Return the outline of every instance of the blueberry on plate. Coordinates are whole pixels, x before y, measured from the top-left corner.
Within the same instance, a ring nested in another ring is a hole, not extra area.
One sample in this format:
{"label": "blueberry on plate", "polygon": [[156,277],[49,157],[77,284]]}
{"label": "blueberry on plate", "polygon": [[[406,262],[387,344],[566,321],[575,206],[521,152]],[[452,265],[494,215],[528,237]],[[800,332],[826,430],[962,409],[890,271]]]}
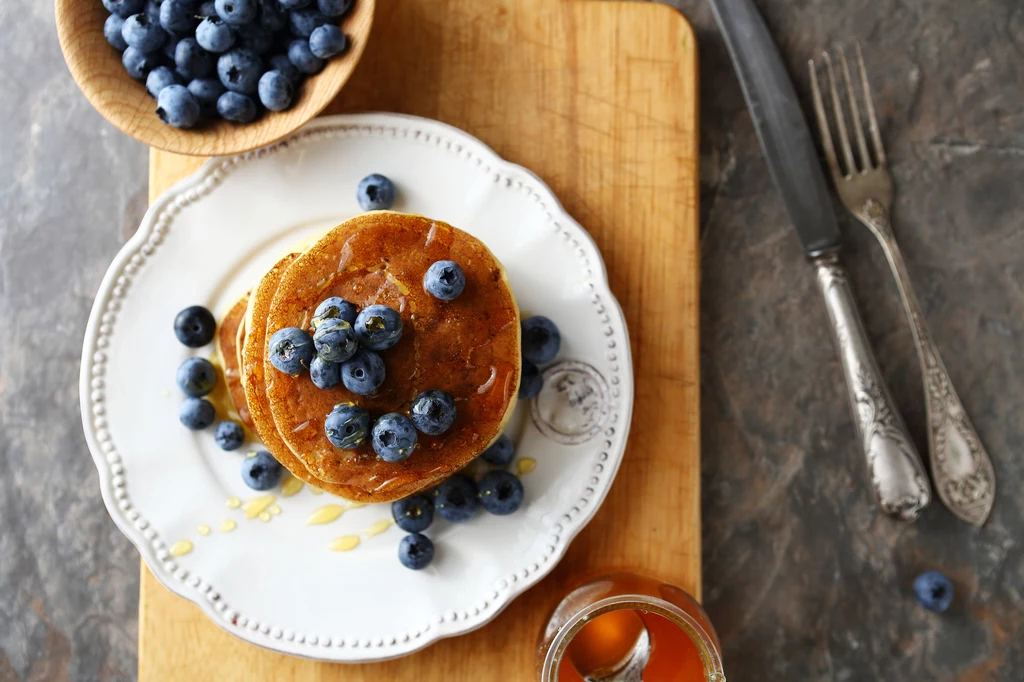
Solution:
{"label": "blueberry on plate", "polygon": [[457,474],[442,482],[435,490],[434,506],[439,515],[450,522],[459,523],[467,521],[475,514],[478,504],[477,488],[474,482],[464,475]]}
{"label": "blueberry on plate", "polygon": [[271,363],[277,370],[295,376],[308,369],[315,353],[313,340],[308,333],[301,329],[292,327],[288,327],[279,330],[272,335],[268,347],[268,351]]}
{"label": "blueberry on plate", "polygon": [[239,26],[250,23],[256,18],[258,10],[258,5],[256,0],[215,0],[215,6],[217,14],[225,23],[234,26]]}
{"label": "blueberry on plate", "polygon": [[188,428],[194,430],[202,430],[210,426],[215,421],[215,410],[212,404],[204,398],[188,397],[181,406],[179,412],[179,418],[182,424]]}
{"label": "blueberry on plate", "polygon": [[315,310],[312,320],[312,324],[314,331],[324,320],[336,318],[343,320],[351,325],[354,325],[358,313],[358,309],[355,305],[340,297],[330,297],[319,304]]}
{"label": "blueberry on plate", "polygon": [[464,272],[458,264],[449,260],[435,261],[428,269],[423,280],[424,289],[435,298],[445,301],[451,301],[458,297],[464,290],[466,283]]}
{"label": "blueberry on plate", "polygon": [[231,48],[235,40],[235,35],[230,26],[222,21],[219,16],[207,16],[201,21],[196,29],[195,37],[200,46],[207,51],[215,53],[223,53]]}
{"label": "blueberry on plate", "polygon": [[524,496],[524,489],[521,481],[515,475],[501,469],[488,472],[478,484],[478,493],[481,505],[490,513],[496,515],[508,515],[519,509],[522,504]]}
{"label": "blueberry on plate", "polygon": [[215,318],[209,310],[201,306],[191,306],[179,312],[174,321],[174,330],[179,341],[186,346],[193,348],[197,348],[205,345],[213,340],[216,328]]}
{"label": "blueberry on plate", "polygon": [[455,401],[451,395],[441,390],[429,390],[421,393],[412,401],[410,409],[410,419],[419,431],[428,435],[440,435],[449,429],[455,421],[456,413]]}
{"label": "blueberry on plate", "polygon": [[326,361],[320,356],[316,354],[313,358],[310,364],[310,378],[313,384],[318,388],[324,390],[335,388],[341,381],[341,365],[337,363]]}
{"label": "blueberry on plate", "polygon": [[329,17],[338,17],[347,13],[353,6],[354,0],[317,0],[317,4],[320,11],[325,15]]}
{"label": "blueberry on plate", "polygon": [[262,491],[268,490],[276,486],[281,480],[283,473],[283,467],[269,452],[261,451],[243,460],[241,472],[242,478],[246,485],[255,490]]}
{"label": "blueberry on plate", "polygon": [[358,313],[353,327],[355,334],[361,345],[375,351],[387,350],[397,344],[401,337],[403,329],[403,323],[398,313],[388,306],[377,304],[368,306]]}
{"label": "blueberry on plate", "polygon": [[316,56],[323,59],[327,59],[346,52],[349,47],[349,37],[342,32],[338,26],[331,24],[324,24],[315,28],[310,35],[309,39],[311,52]]}
{"label": "blueberry on plate", "polygon": [[168,66],[158,66],[148,73],[146,80],[146,90],[154,99],[158,98],[160,91],[165,87],[169,85],[176,84],[178,81],[175,73]]}
{"label": "blueberry on plate", "polygon": [[193,34],[198,23],[193,3],[181,0],[163,0],[159,7],[159,24],[168,32],[182,34]]}
{"label": "blueberry on plate", "polygon": [[244,48],[235,48],[221,55],[217,61],[217,73],[223,85],[229,90],[249,95],[256,94],[263,67],[260,57],[254,51]]}
{"label": "blueberry on plate", "polygon": [[561,342],[561,335],[556,325],[548,317],[537,315],[526,319],[522,323],[522,349],[523,357],[536,364],[541,364],[552,361],[558,354]]}
{"label": "blueberry on plate", "polygon": [[512,441],[506,434],[503,434],[481,454],[481,458],[485,461],[495,466],[502,467],[507,466],[512,460],[515,454],[515,447]]}
{"label": "blueberry on plate", "polygon": [[274,70],[266,71],[258,80],[258,95],[263,106],[272,111],[282,111],[288,109],[292,104],[295,92],[294,82],[282,72]]}
{"label": "blueberry on plate", "polygon": [[319,356],[325,361],[333,363],[342,363],[348,361],[355,354],[359,347],[353,328],[348,322],[338,318],[324,320],[318,325],[313,335],[314,345]]}
{"label": "blueberry on plate", "polygon": [[138,80],[144,80],[149,72],[154,68],[159,65],[160,59],[158,55],[144,53],[133,47],[129,46],[122,52],[122,63],[129,75]]}
{"label": "blueberry on plate", "polygon": [[352,450],[356,449],[366,442],[370,432],[370,420],[368,412],[361,407],[351,404],[341,404],[335,406],[325,419],[325,433],[329,441],[336,447],[347,450]]}
{"label": "blueberry on plate", "polygon": [[292,11],[289,15],[289,24],[292,33],[297,36],[308,39],[314,30],[328,21],[327,17],[320,12],[316,7],[309,7]]}
{"label": "blueberry on plate", "polygon": [[409,418],[397,412],[392,412],[382,416],[373,424],[371,441],[374,451],[386,462],[398,462],[407,459],[412,453],[416,445],[417,439],[416,429]]}
{"label": "blueberry on plate", "polygon": [[180,40],[175,47],[174,56],[174,64],[178,73],[187,80],[202,78],[209,78],[215,74],[216,64],[213,55],[202,48],[195,38],[189,37]]}
{"label": "blueberry on plate", "polygon": [[396,196],[396,187],[390,179],[380,174],[371,174],[362,179],[357,187],[357,200],[362,211],[381,210],[390,209],[394,204]]}
{"label": "blueberry on plate", "polygon": [[394,501],[391,507],[395,523],[400,529],[410,533],[417,533],[421,532],[430,526],[433,519],[434,505],[430,498],[422,494],[417,494],[406,498]]}
{"label": "blueberry on plate", "polygon": [[288,58],[298,71],[304,74],[310,75],[318,73],[322,70],[324,63],[321,59],[315,56],[310,49],[308,40],[299,39],[291,42],[288,48]]}
{"label": "blueberry on plate", "polygon": [[343,383],[346,389],[358,395],[364,396],[373,394],[383,383],[386,375],[384,360],[375,352],[360,348],[356,352],[351,359],[342,364],[341,373]]}
{"label": "blueberry on plate", "polygon": [[929,571],[920,575],[915,579],[913,587],[916,598],[923,607],[937,613],[942,613],[948,610],[954,598],[954,586],[950,579],[940,572],[936,571]]}
{"label": "blueberry on plate", "polygon": [[102,0],[102,4],[107,11],[125,18],[134,14],[141,12],[144,8],[145,4],[145,0]]}
{"label": "blueberry on plate", "polygon": [[260,12],[260,25],[273,33],[280,31],[286,27],[288,23],[287,14],[278,0],[260,0],[261,11]]}
{"label": "blueberry on plate", "polygon": [[200,107],[198,102],[185,86],[175,83],[162,88],[157,98],[157,107],[156,112],[161,121],[172,126],[185,129],[193,126],[199,120],[200,112]]}
{"label": "blueberry on plate", "polygon": [[230,420],[220,422],[216,427],[214,435],[215,442],[222,450],[231,451],[238,449],[244,442],[245,439],[243,427],[238,423]]}
{"label": "blueberry on plate", "polygon": [[[280,72],[290,79],[296,88],[301,84],[303,77],[301,73],[295,67],[288,58],[286,54],[275,54],[267,60],[269,70],[275,70]],[[354,320],[354,312],[353,314],[353,322]]]}
{"label": "blueberry on plate", "polygon": [[256,104],[252,98],[237,92],[226,91],[217,99],[217,113],[226,120],[238,123],[249,123],[257,118],[258,112]]}
{"label": "blueberry on plate", "polygon": [[143,53],[155,52],[161,48],[167,38],[167,34],[158,23],[151,22],[144,12],[127,17],[122,27],[122,35],[128,46],[133,47]]}
{"label": "blueberry on plate", "polygon": [[124,22],[124,18],[118,14],[110,14],[104,22],[104,36],[108,43],[118,51],[123,51],[127,48],[127,44],[124,39],[122,33],[122,27]]}
{"label": "blueberry on plate", "polygon": [[186,395],[193,397],[201,397],[210,393],[215,386],[217,377],[215,368],[208,360],[196,357],[189,357],[179,367],[176,374],[176,380],[179,387]]}
{"label": "blueberry on plate", "polygon": [[414,533],[406,536],[399,542],[399,560],[406,567],[413,570],[419,570],[424,568],[432,561],[434,554],[434,545],[430,539],[419,533]]}
{"label": "blueberry on plate", "polygon": [[543,387],[543,379],[538,368],[535,364],[524,358],[522,364],[521,380],[518,395],[519,399],[531,399],[536,397],[540,392]]}
{"label": "blueberry on plate", "polygon": [[226,90],[217,78],[199,78],[191,81],[188,85],[188,89],[199,103],[201,114],[205,116],[211,116],[215,114],[217,110],[217,103],[220,97]]}

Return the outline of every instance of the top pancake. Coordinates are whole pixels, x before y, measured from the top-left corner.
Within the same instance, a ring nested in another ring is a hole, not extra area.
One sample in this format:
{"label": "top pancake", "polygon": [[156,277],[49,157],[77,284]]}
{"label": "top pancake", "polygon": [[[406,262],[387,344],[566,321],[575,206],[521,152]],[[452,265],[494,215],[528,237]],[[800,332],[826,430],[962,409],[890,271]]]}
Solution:
{"label": "top pancake", "polygon": [[[499,436],[515,405],[521,368],[519,313],[503,268],[482,242],[450,225],[418,216],[389,212],[373,212],[353,218],[331,231],[299,257],[283,273],[266,320],[266,338],[286,326],[309,330],[313,311],[327,297],[340,296],[362,308],[375,303],[387,305],[399,312],[405,328],[398,345],[380,353],[386,365],[386,380],[374,396],[357,396],[341,386],[326,391],[314,387],[307,373],[292,377],[275,369],[264,354],[266,393],[278,434],[315,477],[326,484],[343,485],[353,492],[344,496],[363,501],[383,502],[403,497],[433,485],[463,467]],[[428,388],[449,392],[456,401],[457,417],[451,429],[437,437],[419,434],[417,450],[403,462],[387,463],[377,457],[368,443],[355,452],[336,449],[324,436],[324,420],[336,404],[352,402],[369,410],[372,420],[390,411],[407,414],[413,397]],[[467,279],[464,292],[452,302],[439,301],[423,290],[422,278],[431,264],[439,260],[453,260],[461,266]]]}

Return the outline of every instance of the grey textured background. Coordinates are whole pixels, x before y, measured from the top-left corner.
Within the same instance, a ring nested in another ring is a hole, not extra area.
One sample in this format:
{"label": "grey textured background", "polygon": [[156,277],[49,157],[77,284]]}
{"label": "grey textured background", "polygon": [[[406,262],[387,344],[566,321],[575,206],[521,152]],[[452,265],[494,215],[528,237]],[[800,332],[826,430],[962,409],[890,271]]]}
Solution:
{"label": "grey textured background", "polygon": [[[724,642],[727,671],[734,680],[1020,680],[1024,669],[1024,459],[1024,313],[1024,3],[1012,0],[758,0],[802,91],[806,94],[805,58],[834,41],[863,40],[898,189],[895,227],[932,329],[957,387],[994,459],[1000,486],[993,516],[983,530],[969,528],[935,505],[912,527],[879,517],[870,499],[818,293],[766,173],[727,55],[704,0],[676,0],[698,29],[701,56],[703,285],[702,326],[704,523],[706,604]],[[146,207],[146,150],[105,123],[78,93],[61,60],[49,1],[5,0],[0,8],[0,534],[0,680],[114,680],[135,678],[138,556],[106,516],[80,426],[77,395],[80,344],[92,296],[107,265]],[[844,216],[849,267],[879,359],[920,448],[925,451],[923,403],[912,341],[881,254],[863,228]],[[940,618],[914,605],[909,586],[917,571],[939,567],[955,578],[958,594],[953,611]]]}

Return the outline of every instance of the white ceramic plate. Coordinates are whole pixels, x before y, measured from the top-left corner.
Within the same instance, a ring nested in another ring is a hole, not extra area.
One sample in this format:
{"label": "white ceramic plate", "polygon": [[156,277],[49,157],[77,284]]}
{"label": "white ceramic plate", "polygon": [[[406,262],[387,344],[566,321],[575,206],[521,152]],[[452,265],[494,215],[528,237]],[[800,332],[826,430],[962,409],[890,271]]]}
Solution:
{"label": "white ceramic plate", "polygon": [[[99,471],[102,494],[111,515],[159,579],[173,591],[195,603],[222,628],[253,643],[294,655],[345,662],[378,660],[407,654],[438,639],[478,628],[553,568],[574,536],[592,517],[611,485],[622,456],[630,422],[633,386],[627,330],[595,244],[535,175],[505,161],[467,134],[433,121],[388,113],[322,118],[277,145],[240,156],[212,160],[153,203],[137,233],[115,258],[96,296],[84,343],[80,390],[85,435]],[[178,343],[171,328],[175,314],[188,305],[203,304],[219,318],[291,245],[359,213],[354,191],[359,179],[374,171],[388,175],[400,187],[396,209],[432,216],[465,229],[483,240],[506,266],[522,312],[552,317],[564,334],[558,361],[545,370],[545,387],[538,400],[521,404],[510,427],[519,457],[535,459],[536,470],[523,476],[527,498],[520,512],[501,518],[482,513],[460,526],[437,520],[428,531],[438,549],[433,563],[421,572],[408,571],[396,559],[401,530],[387,527],[389,504],[349,509],[332,522],[309,526],[308,519],[327,505],[347,506],[342,500],[304,488],[286,497],[280,486],[255,519],[227,503],[233,497],[247,503],[260,495],[244,486],[238,469],[251,444],[234,453],[219,451],[210,430],[190,433],[176,419],[181,396],[175,384],[175,369],[189,355],[211,356],[212,346],[192,351]],[[357,535],[360,544],[349,552],[331,551],[333,541]]]}

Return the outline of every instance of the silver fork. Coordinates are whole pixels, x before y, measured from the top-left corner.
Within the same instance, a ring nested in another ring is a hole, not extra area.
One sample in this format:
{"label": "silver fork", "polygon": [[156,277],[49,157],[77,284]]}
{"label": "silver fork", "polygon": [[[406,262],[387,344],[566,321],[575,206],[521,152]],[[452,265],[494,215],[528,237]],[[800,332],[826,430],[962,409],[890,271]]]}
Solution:
{"label": "silver fork", "polygon": [[813,99],[826,159],[837,191],[846,208],[871,230],[881,245],[897,283],[907,318],[913,330],[925,388],[931,471],[940,499],[960,519],[979,526],[988,518],[994,501],[995,479],[991,461],[956,393],[927,327],[902,256],[891,229],[889,216],[893,199],[893,190],[859,42],[856,46],[857,64],[874,156],[869,152],[857,100],[844,51],[838,47],[839,64],[846,90],[859,155],[855,161],[842,103],[838,94],[832,60],[827,51],[822,54],[843,161],[842,168],[837,157],[818,79],[818,71],[813,60],[809,61]]}

